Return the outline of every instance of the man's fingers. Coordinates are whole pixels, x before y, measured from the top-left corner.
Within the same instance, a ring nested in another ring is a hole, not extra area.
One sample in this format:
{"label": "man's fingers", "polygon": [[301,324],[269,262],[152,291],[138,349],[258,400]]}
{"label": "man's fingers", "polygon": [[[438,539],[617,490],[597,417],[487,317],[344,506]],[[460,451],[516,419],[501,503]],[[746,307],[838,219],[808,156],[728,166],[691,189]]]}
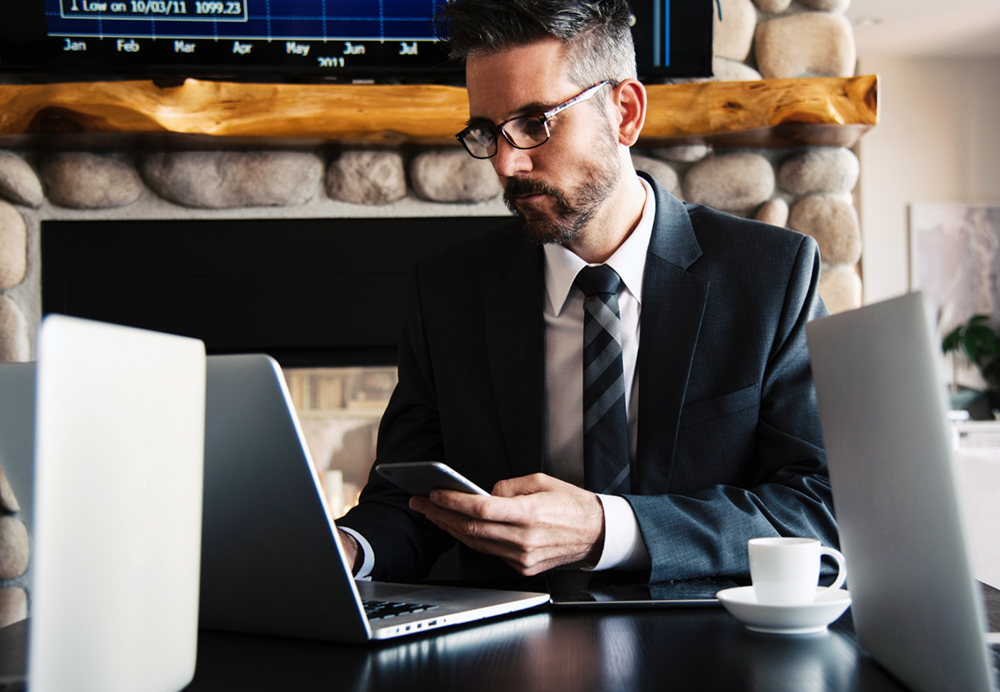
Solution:
{"label": "man's fingers", "polygon": [[471,548],[477,551],[498,556],[523,575],[529,576],[566,563],[565,556],[566,550],[576,548],[582,557],[589,547],[585,545],[571,545],[573,539],[555,545],[551,544],[551,538],[545,529],[482,521],[435,505],[424,500],[427,517],[440,528]]}
{"label": "man's fingers", "polygon": [[468,544],[473,540],[479,543],[496,546],[486,552],[499,555],[498,550],[502,545],[503,554],[511,557],[519,553],[534,550],[543,545],[544,531],[531,527],[525,527],[477,518],[463,513],[454,511],[420,498],[414,498],[410,505],[420,511],[436,525]]}
{"label": "man's fingers", "polygon": [[499,522],[480,519],[461,512],[455,511],[431,502],[425,502],[422,511],[430,520],[440,527],[471,537],[492,541],[503,542],[509,542],[517,527]]}
{"label": "man's fingers", "polygon": [[495,496],[511,498],[521,495],[526,495],[547,490],[552,487],[553,478],[544,474],[538,473],[527,476],[498,481],[494,486],[492,494]]}
{"label": "man's fingers", "polygon": [[445,490],[436,490],[431,493],[430,499],[433,504],[456,512],[485,521],[523,524],[526,520],[524,509],[513,504],[517,501],[513,498],[474,495],[457,491]]}
{"label": "man's fingers", "polygon": [[429,498],[413,497],[410,502],[411,508],[422,513],[437,526],[468,546],[478,551],[501,557],[523,574],[534,574],[556,566],[597,558],[603,542],[604,526],[603,506],[594,494],[543,474],[504,481],[496,485],[492,496],[481,496],[446,490],[434,490]]}
{"label": "man's fingers", "polygon": [[566,564],[560,558],[527,563],[523,559],[522,555],[520,559],[501,558],[505,563],[524,576],[532,576]]}
{"label": "man's fingers", "polygon": [[439,527],[474,550],[499,557],[517,571],[526,576],[530,576],[565,563],[561,558],[561,552],[550,548],[540,548],[527,550],[518,542],[471,535],[446,524],[442,522]]}

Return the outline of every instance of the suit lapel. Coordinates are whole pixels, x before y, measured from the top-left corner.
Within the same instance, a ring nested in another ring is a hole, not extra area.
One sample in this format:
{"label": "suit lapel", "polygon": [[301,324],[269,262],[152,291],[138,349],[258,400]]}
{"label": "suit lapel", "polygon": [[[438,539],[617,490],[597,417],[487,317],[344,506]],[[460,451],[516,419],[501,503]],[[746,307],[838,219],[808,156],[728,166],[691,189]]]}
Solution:
{"label": "suit lapel", "polygon": [[[670,475],[682,406],[709,292],[709,281],[686,271],[702,254],[686,207],[649,177],[656,199],[656,215],[644,272],[640,350],[638,355],[639,407],[637,458],[632,473],[632,492],[664,492]],[[542,250],[518,236],[498,264],[499,270],[484,293],[484,318],[489,364],[499,417],[510,459],[510,478],[543,471],[545,443],[544,275]]]}
{"label": "suit lapel", "polygon": [[511,464],[511,477],[518,477],[542,471],[544,458],[545,374],[543,301],[544,294],[543,254],[540,247],[533,246],[519,235],[499,265],[499,278],[486,290],[484,300],[484,315],[487,350],[498,412]]}
{"label": "suit lapel", "polygon": [[632,489],[634,493],[666,492],[671,472],[681,410],[709,292],[710,282],[686,270],[702,255],[686,207],[656,183],[651,181],[656,198],[656,215],[643,278],[640,345],[638,357],[639,401],[636,463],[632,471]]}

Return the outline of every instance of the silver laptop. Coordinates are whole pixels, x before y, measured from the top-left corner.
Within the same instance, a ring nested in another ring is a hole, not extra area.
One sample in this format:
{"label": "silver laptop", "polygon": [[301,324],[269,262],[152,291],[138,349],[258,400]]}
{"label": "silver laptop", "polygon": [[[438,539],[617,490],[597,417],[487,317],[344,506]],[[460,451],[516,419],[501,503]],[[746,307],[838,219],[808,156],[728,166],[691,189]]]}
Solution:
{"label": "silver laptop", "polygon": [[[38,364],[5,364],[0,370],[3,425],[2,463],[32,531],[33,586],[28,668],[31,692],[54,690],[176,691],[192,680],[196,663],[199,560],[204,442],[205,352],[201,341],[56,315],[46,318],[38,332]],[[13,687],[23,675],[16,662],[10,662],[4,682]]]}
{"label": "silver laptop", "polygon": [[271,358],[261,355],[209,356],[208,365],[206,453],[200,624],[205,628],[355,642],[402,636],[517,611],[548,602],[548,594],[378,583],[353,579],[279,367]]}
{"label": "silver laptop", "polygon": [[853,601],[852,612],[859,644],[908,687],[918,691],[992,692],[996,689],[989,643],[997,643],[996,634],[987,634],[980,589],[973,579],[952,459],[944,393],[929,313],[919,292],[815,321],[806,326],[841,543],[850,570],[849,585]]}

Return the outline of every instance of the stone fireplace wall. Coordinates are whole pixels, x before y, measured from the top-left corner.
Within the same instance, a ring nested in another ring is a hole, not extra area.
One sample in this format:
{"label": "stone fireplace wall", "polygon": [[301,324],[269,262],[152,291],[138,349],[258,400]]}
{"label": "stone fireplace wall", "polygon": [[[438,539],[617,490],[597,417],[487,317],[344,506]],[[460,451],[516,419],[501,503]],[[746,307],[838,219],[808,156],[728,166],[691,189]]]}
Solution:
{"label": "stone fireplace wall", "polygon": [[[251,151],[168,151],[164,152],[0,150],[0,362],[30,361],[34,356],[34,335],[41,318],[40,225],[43,220],[116,220],[385,217],[499,215],[508,213],[499,198],[501,190],[489,162],[472,160],[462,149],[328,150],[290,151],[262,148]],[[717,149],[703,144],[632,150],[635,167],[651,174],[679,198],[792,229],[815,237],[824,262],[819,290],[833,313],[861,305],[861,281],[856,270],[861,254],[861,236],[852,192],[858,182],[859,164],[852,150],[836,147],[807,147],[791,149]],[[850,0],[721,0],[721,19],[716,15],[713,63],[716,79],[728,81],[811,76],[852,76],[856,67],[852,28],[842,14]],[[18,505],[0,470],[0,626],[23,618],[27,612],[28,535],[18,516]]]}
{"label": "stone fireplace wall", "polygon": [[[500,186],[488,162],[474,160],[459,148],[415,152],[393,151],[346,151],[326,156],[317,152],[263,151],[191,151],[144,154],[71,152],[37,154],[0,151],[0,314],[0,362],[32,360],[33,338],[41,313],[39,250],[42,220],[180,219],[397,217],[507,214],[500,198]],[[824,264],[820,291],[833,312],[860,305],[860,281],[854,269],[861,256],[860,230],[851,192],[858,181],[859,163],[852,151],[837,147],[811,147],[788,150],[713,149],[705,144],[632,151],[635,167],[652,175],[679,198],[797,230],[817,239]]]}

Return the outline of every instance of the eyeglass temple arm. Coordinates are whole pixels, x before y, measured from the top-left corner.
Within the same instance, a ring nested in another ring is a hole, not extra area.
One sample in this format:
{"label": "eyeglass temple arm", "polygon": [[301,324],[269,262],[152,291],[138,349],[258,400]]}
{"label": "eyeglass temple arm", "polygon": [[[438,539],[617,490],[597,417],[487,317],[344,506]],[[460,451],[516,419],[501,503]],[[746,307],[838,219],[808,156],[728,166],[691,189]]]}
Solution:
{"label": "eyeglass temple arm", "polygon": [[558,105],[550,110],[543,113],[542,116],[544,122],[571,106],[589,99],[595,94],[598,89],[609,83],[609,80],[605,80],[587,89],[576,96]]}

